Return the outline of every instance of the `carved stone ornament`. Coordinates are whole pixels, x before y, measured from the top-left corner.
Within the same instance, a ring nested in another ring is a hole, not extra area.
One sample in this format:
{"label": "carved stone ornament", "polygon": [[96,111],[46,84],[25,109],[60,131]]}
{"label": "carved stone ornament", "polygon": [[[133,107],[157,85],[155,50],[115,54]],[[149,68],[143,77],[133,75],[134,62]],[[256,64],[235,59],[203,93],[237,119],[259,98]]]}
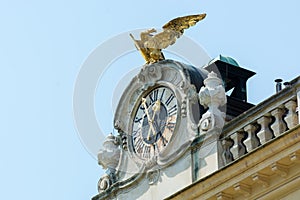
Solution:
{"label": "carved stone ornament", "polygon": [[187,96],[191,102],[195,103],[198,102],[198,94],[195,86],[193,84],[192,86],[188,88],[187,92]]}
{"label": "carved stone ornament", "polygon": [[203,115],[199,123],[200,133],[200,135],[205,133],[211,130],[216,128],[220,130],[221,129],[223,128],[225,121],[225,113],[221,112],[218,107],[225,105],[227,101],[226,100],[226,96],[224,87],[222,84],[222,80],[217,77],[217,74],[212,71],[204,81],[205,86],[201,87],[199,94],[199,96],[200,104],[207,108],[208,108],[207,112]]}
{"label": "carved stone ornament", "polygon": [[157,81],[161,79],[162,75],[161,68],[156,65],[152,65],[148,67],[146,67],[144,66],[141,70],[141,71],[138,76],[139,81],[143,83],[141,84],[145,84],[144,85],[143,89],[147,89],[149,87],[154,85]]}
{"label": "carved stone ornament", "polygon": [[98,155],[98,164],[102,166],[103,168],[107,170],[103,176],[102,176],[98,182],[98,189],[99,193],[104,191],[111,187],[112,184],[116,182],[116,174],[115,174],[117,166],[118,166],[120,158],[120,151],[118,138],[114,136],[110,133],[107,137],[103,144],[103,148],[99,150]]}
{"label": "carved stone ornament", "polygon": [[111,134],[109,134],[103,144],[103,148],[99,150],[98,155],[98,163],[105,169],[116,169],[117,165],[118,165],[120,156],[120,152],[119,143],[116,137]]}
{"label": "carved stone ornament", "polygon": [[145,164],[146,169],[150,169],[156,166],[157,164],[157,156],[153,156],[150,160],[146,161]]}
{"label": "carved stone ornament", "polygon": [[117,121],[116,120],[114,126],[117,131],[118,129],[118,132],[123,132],[124,128],[124,126],[120,120]]}
{"label": "carved stone ornament", "polygon": [[111,187],[112,183],[112,181],[110,175],[106,174],[104,175],[99,179],[98,184],[98,192],[100,193],[106,190]]}
{"label": "carved stone ornament", "polygon": [[120,135],[119,144],[113,136],[108,137],[103,150],[100,151],[98,156],[100,165],[104,167],[116,169],[113,173],[109,172],[108,176],[104,176],[99,182],[101,191],[108,185],[114,185],[112,177],[117,177],[118,189],[133,187],[143,178],[148,178],[150,184],[154,184],[158,181],[160,174],[159,170],[163,170],[184,155],[199,132],[197,125],[200,119],[202,107],[200,106],[198,98],[198,93],[208,73],[206,70],[197,68],[172,60],[164,60],[155,63],[143,66],[138,74],[134,77],[126,88],[121,97],[114,118],[114,124]]}
{"label": "carved stone ornament", "polygon": [[160,175],[160,170],[158,169],[159,170],[149,171],[147,174],[147,178],[149,182],[149,185],[152,185],[158,182]]}

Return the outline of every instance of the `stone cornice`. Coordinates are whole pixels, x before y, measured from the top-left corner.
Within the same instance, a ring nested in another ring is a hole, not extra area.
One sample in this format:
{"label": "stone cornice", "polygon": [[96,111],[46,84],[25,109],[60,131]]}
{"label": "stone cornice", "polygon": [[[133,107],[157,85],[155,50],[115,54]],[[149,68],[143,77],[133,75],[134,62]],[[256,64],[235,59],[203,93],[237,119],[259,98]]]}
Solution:
{"label": "stone cornice", "polygon": [[[253,199],[266,195],[270,192],[284,184],[295,181],[299,181],[300,173],[300,169],[298,165],[299,161],[300,141],[300,124],[280,136],[264,145],[261,146],[253,151],[224,167],[212,174],[204,178],[199,180],[166,199],[225,199],[222,196],[230,197],[238,199],[245,199],[245,197]],[[280,190],[272,192],[272,195],[280,195]]]}

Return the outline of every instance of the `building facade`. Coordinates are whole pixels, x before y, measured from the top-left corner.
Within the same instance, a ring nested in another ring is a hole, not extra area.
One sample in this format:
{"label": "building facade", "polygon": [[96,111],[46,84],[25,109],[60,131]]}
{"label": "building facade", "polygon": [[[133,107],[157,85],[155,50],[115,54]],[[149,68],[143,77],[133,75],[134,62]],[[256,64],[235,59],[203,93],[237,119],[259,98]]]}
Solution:
{"label": "building facade", "polygon": [[[300,76],[288,83],[285,88],[264,101],[255,106],[247,102],[246,82],[254,73],[238,66],[233,59],[220,56],[204,67],[200,69],[178,62],[170,60],[165,60],[152,64],[143,66],[140,72],[131,82],[123,94],[116,112],[114,124],[119,133],[117,136],[109,135],[99,153],[99,162],[107,171],[100,179],[98,185],[99,193],[91,200],[114,199],[236,199],[298,199],[300,194],[300,121],[298,109],[300,102]],[[226,96],[225,92],[230,90],[231,94]]]}

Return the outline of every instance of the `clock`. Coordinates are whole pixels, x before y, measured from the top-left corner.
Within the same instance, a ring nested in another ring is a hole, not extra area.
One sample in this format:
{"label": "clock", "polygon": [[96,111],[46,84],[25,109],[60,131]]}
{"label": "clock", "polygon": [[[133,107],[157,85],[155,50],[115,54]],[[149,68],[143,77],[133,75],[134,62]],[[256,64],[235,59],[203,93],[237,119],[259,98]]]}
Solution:
{"label": "clock", "polygon": [[164,150],[169,143],[172,138],[176,126],[178,115],[178,104],[177,99],[173,91],[169,87],[163,86],[158,86],[141,95],[140,99],[137,103],[135,107],[135,111],[132,118],[132,122],[131,141],[134,154],[138,157],[143,160],[148,160],[154,157]]}
{"label": "clock", "polygon": [[204,110],[199,103],[198,98],[198,93],[203,84],[203,77],[208,76],[204,70],[172,60],[165,60],[156,63],[142,66],[140,72],[133,78],[124,91],[121,97],[115,113],[114,126],[120,135],[122,162],[120,166],[126,165],[125,169],[132,169],[135,165],[139,171],[147,171],[159,168],[164,168],[176,160],[189,150],[192,142],[198,134],[198,124]]}

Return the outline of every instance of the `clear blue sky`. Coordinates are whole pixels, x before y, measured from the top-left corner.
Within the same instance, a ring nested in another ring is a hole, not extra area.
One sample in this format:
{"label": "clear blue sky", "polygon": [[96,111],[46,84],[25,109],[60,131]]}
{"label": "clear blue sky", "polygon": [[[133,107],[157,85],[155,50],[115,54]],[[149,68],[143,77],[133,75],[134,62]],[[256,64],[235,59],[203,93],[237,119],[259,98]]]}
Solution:
{"label": "clear blue sky", "polygon": [[[253,103],[259,103],[274,93],[274,79],[283,78],[286,82],[300,75],[299,53],[300,41],[299,11],[300,5],[299,0],[240,1],[236,0],[222,1],[213,0],[201,1],[190,0],[180,1],[118,1],[114,0],[106,1],[76,1],[59,0],[45,1],[27,0],[0,1],[0,62],[1,70],[0,85],[2,93],[0,101],[1,110],[0,143],[0,184],[1,190],[0,199],[56,200],[77,200],[88,199],[97,194],[97,181],[103,172],[95,159],[89,154],[81,143],[75,128],[72,106],[74,85],[83,62],[96,47],[110,38],[122,32],[140,28],[160,27],[166,22],[174,17],[205,12],[208,16],[205,20],[185,33],[201,45],[212,58],[221,54],[235,58],[240,65],[258,73],[248,83],[248,100]],[[106,133],[112,130],[112,114],[107,113],[107,121],[103,128]],[[104,97],[97,100],[96,104],[106,105],[111,98],[103,90]],[[136,51],[138,58],[134,65],[142,61]],[[98,110],[98,116],[106,113]],[[128,58],[125,65],[130,65]]]}

